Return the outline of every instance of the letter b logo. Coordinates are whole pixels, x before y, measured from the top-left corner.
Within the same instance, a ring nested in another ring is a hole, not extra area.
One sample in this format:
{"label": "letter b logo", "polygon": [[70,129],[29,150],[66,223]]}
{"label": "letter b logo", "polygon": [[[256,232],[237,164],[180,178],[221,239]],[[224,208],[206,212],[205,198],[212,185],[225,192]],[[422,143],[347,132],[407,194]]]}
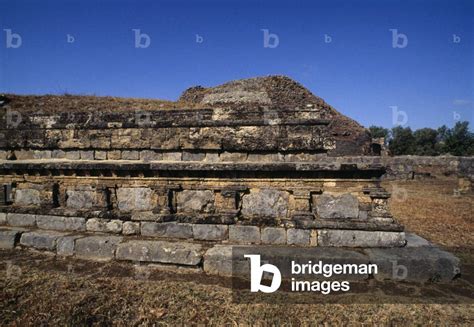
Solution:
{"label": "letter b logo", "polygon": [[[251,292],[256,292],[260,291],[266,293],[272,293],[276,291],[280,287],[281,283],[281,274],[279,270],[276,266],[269,264],[260,265],[261,261],[260,259],[260,255],[245,255],[243,256],[250,259],[250,266],[251,288]],[[272,282],[270,286],[266,286],[261,284],[263,277],[264,272],[271,273],[273,274]]]}

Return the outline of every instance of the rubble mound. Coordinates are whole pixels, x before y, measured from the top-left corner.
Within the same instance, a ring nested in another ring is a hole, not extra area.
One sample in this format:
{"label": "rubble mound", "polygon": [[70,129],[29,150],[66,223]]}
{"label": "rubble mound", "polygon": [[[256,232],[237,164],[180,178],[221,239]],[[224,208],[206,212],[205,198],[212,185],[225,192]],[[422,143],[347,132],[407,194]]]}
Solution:
{"label": "rubble mound", "polygon": [[371,138],[368,130],[352,119],[340,113],[321,98],[313,94],[299,83],[286,76],[272,76],[251,78],[232,81],[215,87],[206,88],[201,86],[190,87],[179,97],[179,102],[192,103],[196,105],[200,105],[233,109],[251,110],[264,108],[274,110],[310,108],[319,112],[320,118],[330,120],[330,130],[337,143],[336,149],[331,154],[336,155],[362,155],[371,153]]}

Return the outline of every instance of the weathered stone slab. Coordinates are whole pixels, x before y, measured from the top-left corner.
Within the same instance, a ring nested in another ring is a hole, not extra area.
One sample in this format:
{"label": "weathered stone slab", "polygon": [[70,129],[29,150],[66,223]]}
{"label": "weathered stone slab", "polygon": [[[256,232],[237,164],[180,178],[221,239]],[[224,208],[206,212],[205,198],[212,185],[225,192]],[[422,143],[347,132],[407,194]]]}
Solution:
{"label": "weathered stone slab", "polygon": [[198,244],[179,242],[153,241],[130,241],[118,245],[116,256],[117,260],[127,260],[145,262],[152,262],[167,263],[183,265],[197,265],[201,262],[203,253],[202,246]]}
{"label": "weathered stone slab", "polygon": [[201,240],[207,240],[211,241],[216,240],[224,240],[228,238],[228,225],[206,224],[192,224],[194,239]]}
{"label": "weathered stone slab", "polygon": [[316,207],[319,217],[324,219],[331,218],[358,218],[359,214],[359,203],[356,197],[350,194],[344,194],[339,196],[335,196],[330,194],[323,194],[318,196],[316,202]]}
{"label": "weathered stone slab", "polygon": [[206,155],[206,153],[204,152],[183,152],[182,155],[182,160],[185,161],[201,161],[205,159]]}
{"label": "weathered stone slab", "polygon": [[456,277],[460,272],[460,260],[452,254],[432,246],[419,246],[417,247],[391,248],[381,249],[368,249],[363,251],[368,254],[371,263],[377,264],[379,270],[375,277],[378,280],[386,280],[384,279],[423,282],[445,282],[450,281]]}
{"label": "weathered stone slab", "polygon": [[145,222],[141,222],[141,234],[144,236],[165,237],[170,238],[193,238],[193,229],[191,224],[183,224],[172,222],[165,223]]}
{"label": "weathered stone slab", "polygon": [[40,191],[35,189],[17,189],[15,193],[15,204],[18,205],[28,206],[31,205],[40,205],[41,203]]}
{"label": "weathered stone slab", "polygon": [[204,271],[208,274],[224,276],[233,276],[232,251],[232,245],[216,245],[205,252],[203,266]]}
{"label": "weathered stone slab", "polygon": [[152,195],[153,192],[151,188],[135,187],[137,188],[119,188],[117,191],[118,208],[122,211],[133,211],[135,210],[142,211],[153,210]]}
{"label": "weathered stone slab", "polygon": [[32,247],[36,249],[52,251],[56,249],[57,240],[66,234],[50,231],[35,231],[33,232],[26,232],[21,235],[20,242],[22,246]]}
{"label": "weathered stone slab", "polygon": [[112,233],[118,234],[122,232],[123,226],[123,222],[120,220],[112,220],[106,224],[106,231]]}
{"label": "weathered stone slab", "polygon": [[292,245],[301,245],[306,246],[310,244],[310,240],[311,234],[310,230],[296,229],[288,229],[287,232],[287,244]]}
{"label": "weathered stone slab", "polygon": [[7,221],[8,225],[12,226],[25,227],[31,227],[35,226],[36,220],[36,219],[35,215],[28,214],[12,213],[8,213],[7,216]]}
{"label": "weathered stone slab", "polygon": [[[203,269],[208,274],[227,276],[240,276],[248,278],[250,272],[248,259],[243,256],[250,254],[260,254],[263,261],[277,266],[284,278],[295,277],[291,273],[291,260],[299,264],[306,264],[310,261],[316,263],[320,260],[324,264],[368,264],[369,260],[367,256],[358,252],[344,249],[334,248],[298,248],[287,246],[278,246],[280,247],[256,245],[258,246],[222,245],[216,245],[205,252],[204,256]],[[330,277],[337,280],[341,279],[346,280],[358,280],[368,278],[368,274],[361,274],[359,275],[335,275]],[[328,278],[321,276],[311,275],[311,279]]]}
{"label": "weathered stone slab", "polygon": [[107,158],[107,152],[105,151],[96,151],[98,150],[94,151],[94,159],[97,160],[106,160]]}
{"label": "weathered stone slab", "polygon": [[126,235],[136,235],[140,233],[140,223],[138,222],[132,222],[128,221],[123,223],[123,234]]}
{"label": "weathered stone slab", "polygon": [[260,243],[261,239],[260,228],[256,226],[247,226],[233,225],[229,225],[229,241],[232,242],[248,244],[252,243],[256,244]]}
{"label": "weathered stone slab", "polygon": [[107,226],[108,220],[104,219],[96,218],[89,218],[86,223],[86,227],[87,231],[96,232],[107,232]]}
{"label": "weathered stone slab", "polygon": [[36,215],[36,221],[38,228],[43,229],[62,231],[86,231],[86,225],[85,218],[75,217],[64,217],[58,216],[40,215]]}
{"label": "weathered stone slab", "polygon": [[22,232],[23,231],[11,230],[0,230],[0,249],[13,249],[15,245],[16,241],[18,241]]}
{"label": "weathered stone slab", "polygon": [[57,254],[63,256],[70,256],[74,255],[75,241],[80,238],[84,237],[85,236],[77,235],[67,235],[69,236],[64,236],[59,238],[57,241],[57,247],[56,245],[57,250]]}
{"label": "weathered stone slab", "polygon": [[210,190],[184,190],[184,191],[177,193],[177,204],[178,212],[201,213],[208,213],[214,211],[214,192]]}
{"label": "weathered stone slab", "polygon": [[0,213],[0,225],[4,225],[7,224],[7,214],[5,213]]}
{"label": "weathered stone slab", "polygon": [[67,199],[66,203],[67,207],[74,209],[83,209],[92,208],[96,201],[96,191],[70,190],[65,191],[67,195]]}
{"label": "weathered stone slab", "polygon": [[80,159],[83,160],[94,160],[94,151],[80,151]]}
{"label": "weathered stone slab", "polygon": [[406,247],[427,247],[434,246],[432,243],[425,239],[413,233],[405,232],[406,243]]}
{"label": "weathered stone slab", "polygon": [[288,210],[288,203],[289,197],[288,192],[285,192],[274,189],[253,190],[250,194],[245,194],[242,198],[242,215],[247,216],[256,216],[279,217],[286,217]]}
{"label": "weathered stone slab", "polygon": [[75,240],[75,255],[80,258],[104,261],[113,259],[114,257],[117,246],[121,241],[123,237],[115,236],[90,236]]}
{"label": "weathered stone slab", "polygon": [[139,158],[139,152],[137,151],[131,150],[129,151],[122,151],[122,160],[138,160]]}
{"label": "weathered stone slab", "polygon": [[287,240],[287,233],[285,228],[267,227],[261,229],[261,239],[263,244],[286,244]]}
{"label": "weathered stone slab", "polygon": [[350,247],[400,247],[405,245],[405,233],[401,232],[370,231],[351,230],[318,230],[318,245],[321,246]]}

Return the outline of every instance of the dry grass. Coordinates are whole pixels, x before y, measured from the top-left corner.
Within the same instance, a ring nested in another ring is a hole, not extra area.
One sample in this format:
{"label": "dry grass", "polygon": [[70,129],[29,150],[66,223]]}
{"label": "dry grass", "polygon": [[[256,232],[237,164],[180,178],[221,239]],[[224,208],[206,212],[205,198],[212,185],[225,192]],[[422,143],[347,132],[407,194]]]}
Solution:
{"label": "dry grass", "polygon": [[[2,251],[0,255],[1,262],[10,261],[23,270],[19,278],[6,278],[5,268],[0,273],[0,320],[3,325],[19,326],[30,325],[114,325],[118,326],[210,324],[215,325],[266,325],[281,324],[293,326],[306,325],[375,325],[401,326],[420,325],[473,326],[474,306],[470,304],[386,304],[380,295],[371,296],[379,304],[362,304],[355,298],[348,304],[291,304],[281,305],[264,303],[256,304],[233,304],[228,280],[200,275],[192,275],[158,272],[146,280],[130,277],[134,275],[133,266],[116,263],[103,264],[60,260],[40,254],[25,255],[22,251]],[[471,205],[473,196],[451,197],[453,182],[438,182],[410,182],[397,185],[406,189],[408,196],[406,201],[394,202],[392,206],[395,213],[408,228],[438,243],[458,247],[461,252],[473,244]],[[471,254],[463,258],[473,264]],[[73,268],[74,273],[68,273],[68,265]],[[463,287],[456,283],[456,287]]]}
{"label": "dry grass", "polygon": [[453,196],[453,191],[457,186],[457,181],[453,179],[433,179],[433,180],[397,182],[386,183],[383,186],[392,191],[394,195],[391,200],[390,206],[393,214],[399,222],[405,225],[407,229],[418,234],[423,237],[438,244],[449,247],[474,248],[474,212],[473,208],[474,198],[473,194],[457,197]]}
{"label": "dry grass", "polygon": [[5,94],[8,100],[7,104],[11,110],[15,110],[24,113],[36,113],[41,112],[46,114],[55,113],[80,111],[87,112],[99,112],[103,113],[110,112],[119,112],[125,110],[132,110],[136,109],[145,110],[162,110],[171,109],[202,108],[199,104],[188,103],[181,101],[176,102],[164,100],[156,99],[125,98],[105,96],[100,97],[96,96],[80,95],[23,95]]}

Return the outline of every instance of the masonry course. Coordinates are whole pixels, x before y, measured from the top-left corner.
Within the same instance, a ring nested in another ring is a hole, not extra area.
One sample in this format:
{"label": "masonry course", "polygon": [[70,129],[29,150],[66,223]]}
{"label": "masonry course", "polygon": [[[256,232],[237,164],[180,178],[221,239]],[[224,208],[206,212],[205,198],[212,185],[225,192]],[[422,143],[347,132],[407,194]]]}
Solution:
{"label": "masonry course", "polygon": [[[142,260],[166,264],[203,265],[204,270],[219,270],[219,264],[206,263],[205,258],[221,258],[229,253],[224,246],[241,245],[280,246],[305,249],[334,247],[373,248],[407,248],[404,229],[391,214],[388,202],[391,195],[379,183],[384,178],[414,179],[418,176],[457,174],[461,177],[460,192],[469,191],[472,179],[472,160],[465,158],[448,158],[444,160],[408,157],[392,158],[376,156],[369,132],[358,123],[342,114],[298,83],[282,75],[228,82],[212,88],[194,87],[185,91],[177,102],[84,97],[34,96],[7,95],[9,105],[0,109],[17,111],[22,118],[14,127],[0,119],[0,194],[0,225],[5,227],[36,229],[25,232],[2,231],[1,245],[11,248],[12,244],[54,251],[61,255],[96,260]],[[31,110],[38,105],[42,111],[39,115]],[[164,249],[177,254],[174,259]]]}

